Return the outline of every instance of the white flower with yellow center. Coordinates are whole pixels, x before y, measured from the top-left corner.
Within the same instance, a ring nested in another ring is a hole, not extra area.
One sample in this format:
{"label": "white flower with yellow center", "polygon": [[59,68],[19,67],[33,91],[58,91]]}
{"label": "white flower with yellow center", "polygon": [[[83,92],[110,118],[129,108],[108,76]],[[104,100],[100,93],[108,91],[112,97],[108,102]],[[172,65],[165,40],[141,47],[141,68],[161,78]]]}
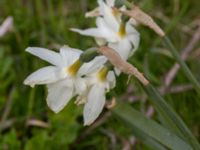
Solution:
{"label": "white flower with yellow center", "polygon": [[111,89],[115,87],[116,79],[115,81],[115,76],[113,71],[109,71],[107,67],[103,67],[91,75],[87,77],[88,84],[90,87],[88,91],[82,95],[80,97],[85,100],[84,110],[83,113],[84,121],[84,125],[89,125],[95,121],[102,111],[104,107],[106,101],[106,97],[105,94]]}
{"label": "white flower with yellow center", "polygon": [[52,64],[52,66],[48,66],[40,69],[30,75],[25,79],[24,84],[29,85],[32,87],[36,86],[34,85],[47,84],[48,90],[47,103],[50,108],[55,112],[57,113],[63,109],[67,104],[70,100],[71,98],[77,94],[82,94],[86,89],[87,91],[87,85],[85,79],[81,77],[81,76],[92,72],[100,67],[105,63],[106,59],[102,57],[98,57],[93,61],[90,63],[82,64],[82,63],[79,59],[80,55],[82,51],[65,46],[61,48],[59,53],[54,52],[47,49],[34,47],[30,47],[26,49],[26,51]]}
{"label": "white flower with yellow center", "polygon": [[100,17],[97,17],[96,22],[97,28],[92,28],[84,30],[76,29],[71,29],[72,31],[80,33],[80,34],[94,37],[97,39],[97,43],[101,45],[106,43],[107,41],[109,46],[114,49],[120,54],[123,59],[127,60],[129,56],[131,56],[138,47],[140,39],[139,33],[134,28],[129,21],[127,23],[123,23],[121,19],[121,15],[113,9],[114,4],[114,0],[107,0],[107,4],[102,0],[98,0],[99,5]]}

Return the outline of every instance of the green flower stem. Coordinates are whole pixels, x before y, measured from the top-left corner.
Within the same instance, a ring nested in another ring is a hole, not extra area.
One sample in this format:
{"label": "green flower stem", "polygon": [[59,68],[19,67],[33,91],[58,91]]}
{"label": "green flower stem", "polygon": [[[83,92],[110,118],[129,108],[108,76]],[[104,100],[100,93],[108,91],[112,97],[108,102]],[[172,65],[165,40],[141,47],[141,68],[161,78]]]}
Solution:
{"label": "green flower stem", "polygon": [[128,8],[131,9],[133,7],[133,3],[131,3],[126,0],[117,0],[117,5],[121,5],[119,6],[124,5]]}
{"label": "green flower stem", "polygon": [[169,49],[176,60],[179,64],[182,70],[193,85],[197,92],[198,93],[200,94],[200,85],[196,79],[193,75],[190,70],[185,63],[180,57],[176,49],[170,40],[167,36],[163,37],[164,39],[164,41],[167,47],[168,45]]}
{"label": "green flower stem", "polygon": [[85,63],[89,62],[95,58],[95,57],[99,55],[98,51],[97,53],[97,48],[93,48],[89,49],[83,52],[80,56],[80,61],[84,62]]}
{"label": "green flower stem", "polygon": [[27,119],[29,119],[31,117],[34,105],[35,93],[35,88],[33,88],[32,90],[31,88],[31,93],[29,99],[27,113]]}
{"label": "green flower stem", "polygon": [[187,141],[189,141],[195,150],[199,150],[200,148],[200,146],[198,142],[191,132],[187,127],[183,121],[178,115],[172,108],[171,106],[166,103],[166,102],[155,88],[150,84],[148,85],[143,87],[146,93],[151,97],[151,101],[155,106],[159,113],[167,119],[176,125],[176,126],[181,132],[184,136]]}

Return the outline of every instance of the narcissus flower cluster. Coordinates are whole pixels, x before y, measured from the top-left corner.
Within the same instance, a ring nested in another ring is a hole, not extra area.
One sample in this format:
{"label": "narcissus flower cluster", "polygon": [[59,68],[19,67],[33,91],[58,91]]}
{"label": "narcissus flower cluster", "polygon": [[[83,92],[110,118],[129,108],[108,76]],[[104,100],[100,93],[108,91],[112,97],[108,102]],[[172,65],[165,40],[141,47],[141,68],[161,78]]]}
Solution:
{"label": "narcissus flower cluster", "polygon": [[[27,48],[26,51],[50,63],[51,65],[40,69],[30,75],[25,79],[24,84],[34,87],[36,85],[46,84],[48,89],[47,102],[50,109],[56,113],[60,112],[68,103],[72,98],[76,97],[75,103],[78,105],[84,104],[83,115],[84,121],[84,125],[89,125],[96,120],[102,111],[106,102],[106,93],[115,87],[116,77],[120,72],[109,65],[106,57],[98,55],[92,53],[88,55],[87,53],[88,52],[66,46],[61,47],[59,52],[55,52],[44,48],[32,47]],[[97,27],[83,30],[73,28],[71,30],[79,33],[83,35],[94,37],[99,45],[105,45],[115,49],[124,60],[127,60],[129,56],[131,56],[137,48],[139,44],[139,34],[129,21],[124,21],[121,14],[114,9],[115,5],[115,0],[98,0],[99,7],[97,8],[98,14],[96,17],[96,23]],[[124,6],[119,9],[126,9]]]}

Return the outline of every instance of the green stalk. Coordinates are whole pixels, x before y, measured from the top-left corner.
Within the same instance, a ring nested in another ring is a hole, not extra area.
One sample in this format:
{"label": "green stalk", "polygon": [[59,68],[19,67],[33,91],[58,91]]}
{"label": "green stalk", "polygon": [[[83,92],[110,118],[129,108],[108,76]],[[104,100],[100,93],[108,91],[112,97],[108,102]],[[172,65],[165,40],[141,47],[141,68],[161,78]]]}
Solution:
{"label": "green stalk", "polygon": [[31,117],[34,105],[35,93],[35,88],[33,88],[32,90],[31,88],[31,93],[29,99],[28,106],[27,115],[27,119],[29,119]]}
{"label": "green stalk", "polygon": [[[200,146],[198,142],[191,132],[182,120],[171,107],[166,102],[153,86],[149,84],[150,85],[144,86],[143,87],[147,94],[152,97],[151,101],[153,102],[156,108],[161,115],[169,122],[168,124],[172,130],[173,130],[179,134],[182,138],[184,136],[186,140],[190,142],[193,146],[195,150],[199,150],[200,148]],[[190,70],[184,62],[180,57],[176,49],[172,43],[169,39],[169,38],[165,36],[164,39],[165,43],[169,48],[174,57],[179,64],[181,68],[187,77],[191,82],[198,93],[200,94],[200,85],[193,75]],[[130,3],[126,0],[120,0],[120,2],[121,2],[129,8],[132,8],[132,4]]]}
{"label": "green stalk", "polygon": [[184,136],[186,140],[190,142],[193,146],[195,150],[199,150],[200,148],[200,146],[198,142],[191,132],[187,127],[183,121],[174,110],[173,110],[171,106],[166,103],[166,102],[155,88],[150,84],[148,85],[143,87],[146,92],[152,99],[150,99],[151,101],[155,106],[155,107],[162,116],[164,115],[165,117],[169,118],[169,121],[173,123],[174,123]]}
{"label": "green stalk", "polygon": [[80,60],[85,63],[89,62],[95,58],[95,57],[99,55],[98,51],[97,53],[97,48],[92,48],[85,50],[80,56]]}
{"label": "green stalk", "polygon": [[192,83],[198,94],[200,94],[200,85],[196,79],[193,75],[190,70],[185,63],[180,57],[176,49],[170,40],[167,36],[163,37],[164,39],[164,41],[167,47],[168,45],[169,49],[176,60],[179,64],[181,68],[190,82]]}
{"label": "green stalk", "polygon": [[117,5],[121,5],[119,4],[124,5],[128,8],[131,9],[133,7],[133,3],[131,3],[126,0],[117,0]]}

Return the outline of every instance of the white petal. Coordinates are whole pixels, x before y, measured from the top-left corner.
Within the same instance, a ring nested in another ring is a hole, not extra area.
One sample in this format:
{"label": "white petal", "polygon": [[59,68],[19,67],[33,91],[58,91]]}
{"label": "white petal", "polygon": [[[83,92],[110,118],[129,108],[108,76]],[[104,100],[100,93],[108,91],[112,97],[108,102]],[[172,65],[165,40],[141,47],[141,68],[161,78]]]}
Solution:
{"label": "white petal", "polygon": [[78,76],[75,80],[75,87],[76,93],[80,95],[84,93],[87,89],[87,84],[85,79],[84,78],[80,78]]}
{"label": "white petal", "polygon": [[[111,7],[105,4],[103,0],[98,0],[100,11],[100,12],[104,19],[106,23],[114,32],[118,32],[119,26],[119,24],[116,18],[113,14],[112,7],[111,9],[112,5]],[[108,2],[110,6],[110,4],[112,3]]]}
{"label": "white petal", "polygon": [[92,28],[83,30],[72,28],[70,29],[73,31],[78,33],[82,35],[90,36],[92,37],[105,39],[107,41],[112,42],[116,42],[118,40],[118,36],[117,35],[113,30],[112,28],[107,25],[109,24],[106,24],[105,20],[101,17],[97,17],[96,21],[97,27],[98,28]]}
{"label": "white petal", "polygon": [[95,37],[101,37],[102,36],[99,29],[97,28],[93,28],[82,30],[74,28],[71,28],[70,30],[78,33],[82,35],[90,36]]}
{"label": "white petal", "polygon": [[103,38],[107,40],[106,41],[110,42],[114,42],[118,41],[118,36],[117,34],[118,30],[117,32],[112,28],[114,27],[109,26],[104,18],[100,17],[99,17],[96,19],[96,23],[99,30],[100,34],[99,38]]}
{"label": "white petal", "polygon": [[128,36],[127,34],[128,37],[127,37],[131,43],[134,47],[133,50],[131,50],[130,56],[132,56],[138,47],[140,42],[140,35],[138,31],[137,33],[137,31],[133,26],[132,27],[130,23],[127,23],[126,29],[127,31]]}
{"label": "white petal", "polygon": [[79,68],[78,74],[81,76],[91,74],[98,70],[99,69],[106,63],[107,59],[106,57],[102,56],[98,56],[96,57],[91,61],[87,63],[84,63],[80,69]]}
{"label": "white petal", "polygon": [[106,41],[107,42],[104,38],[95,38],[95,40],[97,44],[97,45],[101,46],[106,45]]}
{"label": "white petal", "polygon": [[73,91],[74,91],[71,81],[67,79],[68,80],[64,80],[54,83],[55,84],[50,84],[46,87],[48,87],[48,90],[47,103],[51,110],[52,110],[56,113],[57,113],[63,109],[74,95]]}
{"label": "white petal", "polygon": [[130,42],[127,38],[125,38],[120,41],[121,42],[115,43],[109,43],[109,47],[110,47],[117,51],[122,58],[122,59],[127,60],[129,56],[132,49],[132,46]]}
{"label": "white petal", "polygon": [[113,71],[109,71],[107,76],[107,80],[109,83],[109,89],[107,90],[114,88],[116,85],[116,80],[115,75]]}
{"label": "white petal", "polygon": [[114,71],[117,76],[119,76],[121,73],[121,71],[117,68],[115,66]]}
{"label": "white petal", "polygon": [[62,62],[63,61],[65,67],[69,66],[74,63],[78,58],[79,60],[80,55],[82,52],[81,50],[72,48],[67,46],[63,46],[60,50],[60,54],[62,58]]}
{"label": "white petal", "polygon": [[48,62],[54,65],[58,66],[62,66],[62,63],[61,58],[59,54],[55,52],[44,48],[34,47],[29,47],[25,50],[28,52]]}
{"label": "white petal", "polygon": [[115,0],[106,0],[106,2],[109,7],[113,7],[115,3]]}
{"label": "white petal", "polygon": [[105,91],[104,86],[98,85],[94,85],[91,89],[88,96],[88,100],[84,107],[84,113],[83,111],[84,121],[84,125],[89,125],[95,121],[102,111],[104,107],[105,103]]}
{"label": "white petal", "polygon": [[24,82],[25,85],[31,85],[29,86],[33,87],[37,84],[38,85],[43,84],[47,84],[52,83],[64,78],[65,76],[66,78],[66,74],[65,71],[59,68],[52,66],[47,66],[49,67],[45,67],[38,70],[27,77]]}

